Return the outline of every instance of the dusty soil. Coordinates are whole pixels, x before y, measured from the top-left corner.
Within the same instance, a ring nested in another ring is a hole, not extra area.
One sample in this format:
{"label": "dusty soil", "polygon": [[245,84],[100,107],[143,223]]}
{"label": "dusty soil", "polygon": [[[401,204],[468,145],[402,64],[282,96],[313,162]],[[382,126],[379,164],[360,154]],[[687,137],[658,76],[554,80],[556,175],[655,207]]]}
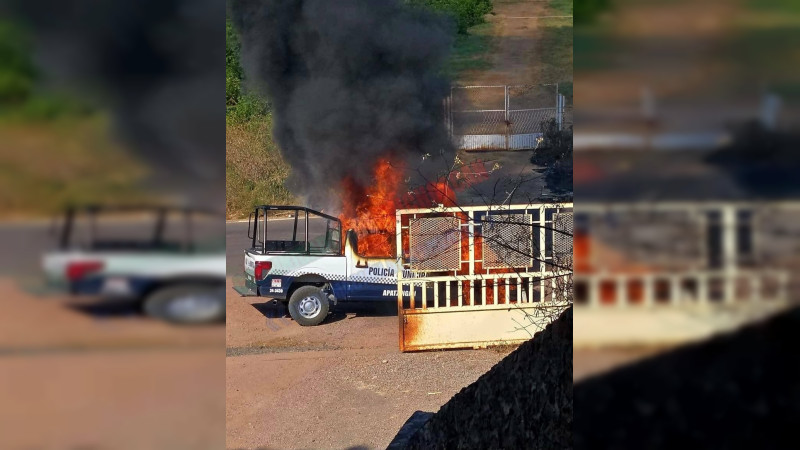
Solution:
{"label": "dusty soil", "polygon": [[[685,0],[674,2],[646,2],[620,1],[600,23],[601,32],[591,33],[584,37],[576,35],[577,46],[593,47],[577,57],[601,60],[600,67],[581,67],[576,70],[574,92],[579,104],[576,113],[581,132],[594,131],[706,131],[719,129],[727,122],[758,113],[759,94],[757,82],[750,88],[742,88],[739,78],[744,76],[737,67],[740,63],[729,55],[737,53],[729,41],[740,31],[736,27],[748,14],[738,2],[715,1],[695,2]],[[649,89],[655,99],[656,117],[652,122],[644,121],[641,104],[644,89]]]}
{"label": "dusty soil", "polygon": [[542,83],[539,69],[542,49],[539,44],[542,31],[537,19],[522,19],[518,17],[537,17],[550,15],[547,1],[537,2],[526,1],[517,3],[495,2],[494,15],[487,16],[487,21],[491,26],[492,46],[489,58],[491,69],[468,71],[461,76],[459,82],[465,85],[493,85],[538,84]]}
{"label": "dusty soil", "polygon": [[0,423],[4,424],[0,438],[0,448],[123,448],[217,449],[223,445],[224,435],[223,346],[224,332],[221,326],[175,327],[140,315],[130,308],[80,306],[64,297],[40,298],[24,292],[12,278],[0,279],[0,383]]}
{"label": "dusty soil", "polygon": [[599,376],[607,373],[610,371],[635,363],[651,356],[668,351],[668,348],[648,347],[639,347],[635,348],[609,348],[587,349],[573,349],[573,381],[578,382],[595,376]]}
{"label": "dusty soil", "polygon": [[[469,152],[460,150],[458,157],[466,164],[476,168],[476,163],[485,167],[488,173],[488,178],[469,180],[462,185],[457,195],[459,203],[465,205],[485,205],[503,203],[526,203],[535,201],[551,193],[547,188],[544,175],[536,170],[543,168],[532,164],[530,160],[535,151]],[[509,193],[513,193],[509,200]]]}
{"label": "dusty soil", "polygon": [[285,316],[283,306],[275,306],[258,298],[243,298],[231,289],[228,296],[227,322],[228,347],[227,368],[227,448],[385,448],[410,416],[417,410],[434,412],[462,388],[473,382],[512,350],[468,350],[401,354],[398,349],[398,323],[393,304],[381,305],[362,304],[338,309],[326,322],[316,327],[301,327]]}

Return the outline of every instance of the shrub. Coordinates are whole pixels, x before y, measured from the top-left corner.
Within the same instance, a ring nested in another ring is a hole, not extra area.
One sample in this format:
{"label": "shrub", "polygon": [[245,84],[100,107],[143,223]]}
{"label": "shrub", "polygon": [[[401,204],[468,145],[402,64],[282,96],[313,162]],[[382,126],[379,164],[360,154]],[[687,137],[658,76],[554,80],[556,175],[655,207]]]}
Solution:
{"label": "shrub", "polygon": [[409,4],[425,7],[446,14],[454,19],[459,34],[466,34],[468,28],[480,24],[484,22],[484,16],[492,11],[492,4],[491,0],[409,0]]}

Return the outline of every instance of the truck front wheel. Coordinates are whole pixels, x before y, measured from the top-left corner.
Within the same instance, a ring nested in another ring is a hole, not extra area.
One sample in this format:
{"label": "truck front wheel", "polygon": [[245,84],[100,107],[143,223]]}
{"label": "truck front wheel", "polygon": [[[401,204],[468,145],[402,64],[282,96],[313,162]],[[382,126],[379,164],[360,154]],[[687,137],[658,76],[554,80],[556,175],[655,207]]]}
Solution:
{"label": "truck front wheel", "polygon": [[289,314],[296,322],[302,326],[314,326],[320,324],[327,317],[329,310],[329,305],[328,298],[320,288],[315,286],[301,286],[293,292],[289,301],[288,306]]}

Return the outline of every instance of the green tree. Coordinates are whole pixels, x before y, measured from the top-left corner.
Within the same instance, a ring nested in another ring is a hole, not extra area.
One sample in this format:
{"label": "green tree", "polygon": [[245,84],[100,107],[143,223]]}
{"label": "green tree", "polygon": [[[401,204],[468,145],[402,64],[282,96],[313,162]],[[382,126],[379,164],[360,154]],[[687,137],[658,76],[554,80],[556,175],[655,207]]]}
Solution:
{"label": "green tree", "polygon": [[452,17],[456,25],[459,34],[466,34],[468,29],[473,26],[484,22],[484,16],[492,11],[492,4],[491,0],[408,0],[410,4],[424,7],[447,14]]}
{"label": "green tree", "polygon": [[244,74],[240,60],[241,45],[236,31],[230,21],[226,19],[226,120],[236,123],[242,123],[262,118],[268,113],[269,105],[258,93],[250,92],[243,86]]}
{"label": "green tree", "polygon": [[19,105],[24,103],[31,97],[37,76],[31,57],[31,46],[27,36],[21,28],[7,21],[0,21],[0,105]]}
{"label": "green tree", "polygon": [[592,22],[602,12],[610,7],[610,0],[575,0],[574,5],[574,22],[577,23],[584,24]]}
{"label": "green tree", "polygon": [[226,106],[234,106],[239,102],[241,95],[241,84],[243,77],[243,71],[240,62],[240,43],[237,35],[230,21],[226,19]]}

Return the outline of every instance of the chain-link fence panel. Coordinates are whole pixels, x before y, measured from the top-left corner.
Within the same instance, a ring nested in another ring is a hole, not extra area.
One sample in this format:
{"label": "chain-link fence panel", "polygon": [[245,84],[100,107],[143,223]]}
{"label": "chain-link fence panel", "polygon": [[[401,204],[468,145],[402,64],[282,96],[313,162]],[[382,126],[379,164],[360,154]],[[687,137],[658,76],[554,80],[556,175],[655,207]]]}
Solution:
{"label": "chain-link fence panel", "polygon": [[560,268],[573,268],[573,213],[556,213],[553,219],[553,260]]}
{"label": "chain-link fence panel", "polygon": [[532,266],[534,254],[533,255],[532,217],[528,214],[509,214],[505,215],[492,215],[482,224],[483,244],[483,266],[487,268],[523,268]]}
{"label": "chain-link fence panel", "polygon": [[595,215],[590,216],[591,234],[594,236],[592,254],[610,270],[623,268],[617,265],[627,266],[632,265],[673,270],[690,269],[700,270],[706,266],[706,232],[704,221],[690,210],[629,210]]}
{"label": "chain-link fence panel", "polygon": [[409,223],[410,263],[412,271],[434,271],[455,270],[460,268],[460,220],[455,217],[435,217],[411,219]]}
{"label": "chain-link fence panel", "polygon": [[478,111],[495,110],[504,111],[506,107],[506,86],[460,86],[452,88],[451,92],[452,100],[452,107],[454,111]]}
{"label": "chain-link fence panel", "polygon": [[522,85],[520,86],[508,86],[508,107],[510,111],[545,108],[555,108],[558,94],[557,89],[557,85]]}
{"label": "chain-link fence panel", "polygon": [[457,147],[472,150],[501,150],[507,148],[507,138],[508,130],[506,96],[506,86],[469,86],[467,87],[455,87],[451,90],[450,109],[450,126],[452,137]]}
{"label": "chain-link fence panel", "polygon": [[447,105],[449,122],[448,126],[455,144],[459,148],[467,150],[512,150],[535,149],[540,144],[542,133],[542,124],[554,120],[563,127],[566,107],[563,96],[559,95],[557,85],[526,85],[524,86],[476,86],[454,87]]}

